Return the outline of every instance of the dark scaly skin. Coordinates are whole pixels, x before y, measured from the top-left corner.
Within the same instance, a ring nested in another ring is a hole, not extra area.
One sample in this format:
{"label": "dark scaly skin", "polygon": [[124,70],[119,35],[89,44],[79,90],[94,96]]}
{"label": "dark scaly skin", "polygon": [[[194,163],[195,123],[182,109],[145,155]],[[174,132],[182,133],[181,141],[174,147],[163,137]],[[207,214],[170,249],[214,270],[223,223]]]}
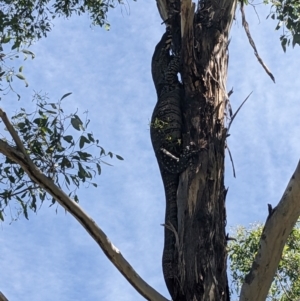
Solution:
{"label": "dark scaly skin", "polygon": [[[175,234],[169,229],[171,224],[176,231],[178,227],[177,214],[177,192],[179,181],[179,175],[187,166],[191,156],[188,150],[182,151],[181,141],[182,135],[182,115],[181,106],[183,91],[182,85],[178,80],[177,76],[179,69],[179,57],[175,57],[170,55],[171,36],[167,31],[162,37],[160,42],[156,46],[152,59],[152,75],[157,94],[158,99],[152,115],[150,132],[153,147],[158,163],[160,170],[165,191],[166,202],[165,225],[165,235],[163,255],[162,261],[164,278],[170,294],[174,300],[177,294],[173,289],[179,285],[175,285],[177,272],[177,250],[175,244]],[[170,154],[165,154],[166,150]]]}

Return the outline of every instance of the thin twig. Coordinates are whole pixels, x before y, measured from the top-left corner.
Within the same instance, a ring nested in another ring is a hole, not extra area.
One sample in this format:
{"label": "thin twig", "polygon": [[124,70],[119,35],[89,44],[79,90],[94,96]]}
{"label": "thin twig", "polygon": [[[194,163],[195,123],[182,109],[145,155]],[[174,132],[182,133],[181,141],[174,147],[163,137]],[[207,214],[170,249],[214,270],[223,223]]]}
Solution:
{"label": "thin twig", "polygon": [[229,148],[227,144],[226,147],[228,151],[229,155],[232,165],[234,178],[236,178],[236,176],[234,164],[230,149]]}
{"label": "thin twig", "polygon": [[9,195],[11,197],[12,197],[19,194],[29,190],[30,191],[31,190],[35,190],[38,188],[36,187],[31,188],[33,187],[28,187],[22,190]]}
{"label": "thin twig", "polygon": [[234,113],[231,119],[227,129],[227,133],[228,133],[231,125],[237,114],[242,107],[251,95],[253,92],[253,90],[246,98],[238,108],[236,112]]}
{"label": "thin twig", "polygon": [[293,301],[292,296],[291,298],[288,292],[287,292],[283,284],[282,283],[283,279],[282,281],[282,276],[281,278],[279,273],[280,272],[276,273],[276,275],[279,279],[279,282],[281,287],[284,292],[284,293],[288,299],[288,300]]}
{"label": "thin twig", "polygon": [[240,8],[242,16],[242,24],[244,28],[250,44],[252,47],[254,51],[254,53],[257,58],[259,62],[262,66],[266,72],[270,77],[273,81],[275,84],[275,79],[273,75],[263,61],[259,55],[256,47],[249,30],[249,26],[247,21],[246,21],[244,9],[244,5],[242,3],[240,7]]}

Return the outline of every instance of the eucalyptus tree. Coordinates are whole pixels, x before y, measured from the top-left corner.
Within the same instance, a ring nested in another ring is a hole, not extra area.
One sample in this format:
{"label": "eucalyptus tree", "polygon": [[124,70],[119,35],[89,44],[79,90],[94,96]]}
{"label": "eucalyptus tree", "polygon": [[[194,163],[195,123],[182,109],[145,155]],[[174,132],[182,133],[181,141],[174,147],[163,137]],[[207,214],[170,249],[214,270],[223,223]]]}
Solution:
{"label": "eucalyptus tree", "polygon": [[[182,102],[181,107],[183,119],[182,149],[192,146],[199,151],[192,165],[180,174],[176,202],[176,222],[169,226],[165,236],[174,235],[174,244],[171,252],[174,259],[170,264],[171,276],[174,280],[169,291],[174,300],[230,300],[228,285],[226,260],[227,258],[227,237],[225,233],[226,219],[225,199],[227,191],[224,186],[224,162],[226,143],[231,124],[237,113],[231,113],[230,100],[231,92],[226,89],[228,59],[229,35],[232,23],[235,17],[237,8],[241,10],[242,20],[250,45],[263,68],[275,83],[274,77],[259,55],[251,35],[244,10],[244,6],[249,3],[232,0],[216,1],[179,1],[157,0],[160,15],[172,39],[170,51],[173,57],[180,56],[179,74],[182,81]],[[240,300],[265,300],[277,267],[284,244],[300,213],[299,206],[299,166],[290,182],[283,199],[275,209],[271,208],[261,239],[261,246],[249,274],[245,277],[241,292]],[[284,49],[292,41],[293,46],[299,43],[299,3],[294,1],[273,1],[271,9],[270,18],[276,18],[279,22],[276,28],[284,27],[281,43]],[[165,276],[166,283],[170,283],[169,276]],[[280,239],[276,239],[279,232],[283,234]],[[226,114],[230,121],[225,123]],[[165,220],[175,220],[171,216]]]}
{"label": "eucalyptus tree", "polygon": [[[228,237],[225,233],[226,219],[225,199],[227,191],[224,186],[224,161],[226,142],[232,122],[238,112],[232,113],[230,106],[230,94],[226,87],[228,59],[229,34],[237,9],[241,9],[243,25],[252,48],[259,61],[271,79],[276,80],[259,55],[249,29],[244,10],[244,5],[254,5],[248,1],[226,0],[199,0],[196,4],[189,0],[157,0],[158,11],[170,37],[168,59],[177,58],[179,63],[176,70],[180,75],[182,130],[180,144],[183,150],[192,147],[194,151],[191,164],[179,174],[175,208],[176,224],[165,224],[167,237],[171,233],[174,238],[171,252],[173,259],[170,269],[173,280],[168,288],[174,301],[225,301],[230,299],[227,271],[227,243]],[[77,204],[76,193],[67,194],[62,190],[63,184],[67,189],[71,184],[78,188],[81,183],[91,180],[100,167],[102,156],[114,154],[105,152],[91,133],[86,133],[87,121],[83,122],[76,112],[65,116],[60,103],[50,103],[39,98],[34,116],[22,111],[10,120],[2,109],[0,117],[10,136],[5,140],[0,138],[0,151],[6,158],[1,167],[2,182],[9,186],[2,194],[5,206],[14,196],[20,204],[25,215],[28,208],[35,210],[37,195],[42,202],[48,197],[61,205],[77,219],[128,281],[148,300],[166,300],[139,276],[97,225]],[[278,266],[283,247],[300,214],[300,166],[298,166],[281,200],[276,208],[269,207],[269,214],[260,239],[260,247],[251,267],[242,284],[240,300],[265,300]],[[108,25],[106,13],[116,3],[109,1],[29,1],[1,1],[1,42],[12,41],[12,49],[19,49],[35,40],[47,35],[56,16],[70,17],[74,13],[81,14],[87,11],[95,25]],[[297,0],[271,0],[264,3],[270,5],[270,17],[279,21],[276,29],[282,28],[281,44],[285,51],[286,46],[299,44],[300,27],[299,23],[300,7]],[[99,151],[99,157],[94,157],[82,150],[85,144],[93,144]],[[69,121],[72,127],[80,133],[79,138],[65,132],[64,121]],[[168,157],[178,160],[167,150],[161,149]],[[29,203],[24,203],[22,193],[28,197]],[[225,123],[225,116],[229,117],[229,122]],[[76,166],[76,173],[71,171]]]}

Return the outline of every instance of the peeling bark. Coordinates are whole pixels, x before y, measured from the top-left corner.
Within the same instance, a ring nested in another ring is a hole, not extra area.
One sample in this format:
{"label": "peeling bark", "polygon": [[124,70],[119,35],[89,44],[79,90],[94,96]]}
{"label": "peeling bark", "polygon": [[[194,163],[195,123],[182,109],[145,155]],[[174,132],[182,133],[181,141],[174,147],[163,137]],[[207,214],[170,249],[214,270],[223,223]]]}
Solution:
{"label": "peeling bark", "polygon": [[181,16],[186,18],[185,25],[181,24],[182,31],[183,59],[183,65],[182,76],[185,89],[185,111],[187,135],[185,143],[193,143],[201,149],[198,161],[195,165],[182,174],[178,192],[178,203],[181,204],[178,214],[179,225],[178,229],[182,251],[180,275],[180,282],[184,292],[185,300],[225,301],[230,299],[226,272],[227,268],[226,258],[227,259],[225,230],[226,222],[224,176],[224,159],[226,132],[224,124],[224,111],[227,98],[226,84],[227,78],[228,52],[228,36],[236,6],[236,1],[207,1],[203,1],[193,17],[193,7],[188,1]]}
{"label": "peeling bark", "polygon": [[[174,37],[179,28],[181,39],[180,43],[173,40],[173,52],[182,54],[182,65],[181,76],[185,90],[184,109],[185,129],[183,135],[183,147],[193,144],[200,152],[198,157],[191,167],[181,174],[177,196],[178,214],[178,228],[176,245],[178,256],[177,276],[178,280],[174,290],[178,293],[172,297],[174,301],[192,300],[219,301],[226,301],[230,298],[228,288],[226,269],[226,262],[227,258],[225,228],[226,223],[224,175],[224,162],[225,142],[227,131],[224,124],[224,111],[228,97],[226,88],[228,57],[228,37],[237,4],[237,0],[207,1],[200,1],[195,12],[195,4],[188,0],[157,0],[161,16],[168,17],[164,21],[170,27]],[[179,6],[180,20],[177,19]]]}
{"label": "peeling bark", "polygon": [[[180,175],[180,181],[177,193],[177,207],[178,229],[176,235],[176,246],[178,258],[176,291],[176,295],[172,296],[174,301],[226,301],[230,299],[226,269],[226,239],[225,232],[226,220],[225,203],[226,191],[224,185],[224,154],[226,146],[226,137],[228,129],[224,123],[224,111],[228,102],[228,95],[226,89],[228,58],[228,37],[236,8],[237,0],[198,0],[197,10],[191,0],[157,0],[160,13],[166,24],[170,27],[173,34],[180,28],[181,36],[180,44],[173,41],[173,52],[182,54],[182,63],[181,76],[185,92],[184,105],[184,117],[185,131],[183,135],[183,147],[193,144],[201,151],[195,163]],[[275,209],[271,208],[261,237],[259,250],[250,272],[246,277],[240,296],[240,301],[264,301],[266,297],[278,266],[284,245],[300,214],[300,162],[279,204]],[[180,6],[180,20],[178,21],[178,8]],[[256,52],[255,43],[250,41]],[[247,25],[243,14],[243,24]],[[272,74],[268,73],[274,81]]]}

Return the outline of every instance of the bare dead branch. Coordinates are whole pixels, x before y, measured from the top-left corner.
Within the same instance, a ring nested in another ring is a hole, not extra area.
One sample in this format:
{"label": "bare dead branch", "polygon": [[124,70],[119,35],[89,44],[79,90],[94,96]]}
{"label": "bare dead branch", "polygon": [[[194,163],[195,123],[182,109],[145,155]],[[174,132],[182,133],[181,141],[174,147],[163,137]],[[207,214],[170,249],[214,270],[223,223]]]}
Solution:
{"label": "bare dead branch", "polygon": [[240,297],[240,301],[248,301],[252,300],[259,301],[265,301],[279,263],[283,249],[288,237],[297,221],[300,214],[300,161],[299,161],[296,169],[280,201],[276,207],[272,209],[272,214],[268,217],[260,239],[260,245],[256,256],[249,274],[245,277],[245,281],[242,287]]}
{"label": "bare dead branch", "polygon": [[226,147],[228,151],[231,163],[232,163],[233,172],[234,178],[236,178],[236,174],[233,160],[231,152],[227,144]]}
{"label": "bare dead branch", "polygon": [[12,147],[0,138],[0,152],[11,160],[19,164],[28,175],[30,179],[46,191],[81,224],[84,228],[96,242],[100,247],[107,257],[115,266],[132,286],[147,300],[156,301],[167,301],[167,299],[165,298],[143,280],[126,260],[121,253],[112,243],[103,231],[99,227],[91,217],[85,213],[79,205],[71,199],[50,179],[39,170],[33,163],[26,154],[26,150],[20,138],[6,116],[5,112],[1,109],[0,117],[8,123],[7,129],[15,141],[20,151]]}
{"label": "bare dead branch", "polygon": [[240,8],[242,16],[242,24],[244,28],[250,44],[252,47],[254,51],[254,53],[257,58],[259,62],[262,66],[266,72],[270,77],[273,81],[275,84],[275,79],[273,75],[263,61],[259,55],[257,49],[250,33],[248,22],[247,23],[244,10],[244,6],[245,5],[241,4]]}
{"label": "bare dead branch", "polygon": [[240,110],[244,104],[246,102],[253,92],[253,90],[246,98],[238,108],[231,118],[230,121],[229,125],[228,126],[227,133],[229,133],[229,128],[230,130],[231,125],[237,114]]}

